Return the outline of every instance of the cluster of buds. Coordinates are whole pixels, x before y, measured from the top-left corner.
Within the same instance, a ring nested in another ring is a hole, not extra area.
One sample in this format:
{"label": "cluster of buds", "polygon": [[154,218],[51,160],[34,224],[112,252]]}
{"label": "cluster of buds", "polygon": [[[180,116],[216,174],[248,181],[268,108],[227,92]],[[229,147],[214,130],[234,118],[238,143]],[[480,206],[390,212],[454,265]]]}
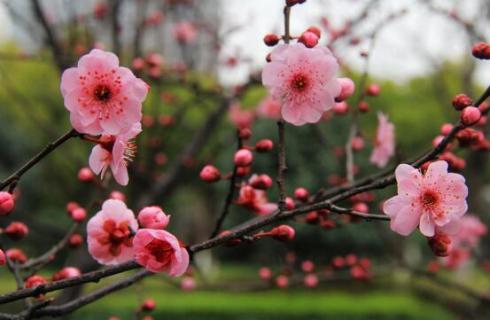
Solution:
{"label": "cluster of buds", "polygon": [[351,275],[354,279],[359,280],[368,280],[372,277],[371,272],[371,263],[370,259],[366,258],[359,258],[354,254],[349,254],[344,257],[340,256],[334,257],[331,264],[334,269],[339,269],[348,268]]}
{"label": "cluster of buds", "polygon": [[468,95],[462,94],[458,94],[453,98],[452,103],[453,107],[460,112],[460,119],[462,124],[466,126],[471,126],[477,124],[480,120],[482,116],[482,111],[477,107],[472,105],[473,103],[472,99],[467,96]]}

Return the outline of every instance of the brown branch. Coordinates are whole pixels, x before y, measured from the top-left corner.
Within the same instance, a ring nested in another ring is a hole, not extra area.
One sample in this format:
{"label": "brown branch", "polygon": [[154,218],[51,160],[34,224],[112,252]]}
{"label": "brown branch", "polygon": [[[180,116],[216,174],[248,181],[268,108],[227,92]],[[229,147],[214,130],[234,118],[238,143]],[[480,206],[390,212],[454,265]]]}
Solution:
{"label": "brown branch", "polygon": [[15,186],[22,176],[44,158],[64,143],[70,139],[81,135],[73,129],[72,129],[60,137],[56,140],[50,143],[36,155],[27,162],[7,178],[0,183],[0,190],[2,190],[6,187],[13,184]]}
{"label": "brown branch", "polygon": [[[222,211],[219,217],[216,222],[215,226],[211,234],[210,238],[213,238],[217,236],[221,230],[223,224],[228,214],[234,197],[235,191],[237,188],[237,176],[238,166],[234,164],[231,177],[229,181],[229,186],[228,191]],[[240,132],[238,129],[236,133],[237,145],[237,151],[243,147],[243,141],[240,136]]]}
{"label": "brown branch", "polygon": [[54,257],[64,248],[65,248],[69,241],[70,237],[74,234],[77,229],[79,224],[75,222],[63,238],[50,249],[46,252],[40,256],[36,258],[30,259],[25,263],[20,266],[20,269],[23,270],[29,269],[38,270],[48,263],[51,262]]}

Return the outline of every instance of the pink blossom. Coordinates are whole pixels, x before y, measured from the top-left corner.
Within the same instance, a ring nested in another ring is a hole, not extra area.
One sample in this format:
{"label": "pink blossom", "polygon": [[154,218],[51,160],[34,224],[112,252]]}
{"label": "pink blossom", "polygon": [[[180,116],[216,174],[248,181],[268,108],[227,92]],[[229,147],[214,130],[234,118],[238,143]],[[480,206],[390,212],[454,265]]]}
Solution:
{"label": "pink blossom", "polygon": [[135,252],[135,261],[150,271],[155,273],[164,272],[173,277],[176,277],[184,274],[188,267],[189,263],[189,256],[187,250],[183,248],[176,237],[167,231],[151,229],[140,229],[136,234],[133,241],[133,244]]}
{"label": "pink blossom", "polygon": [[176,23],[173,27],[173,35],[176,40],[181,43],[187,44],[192,42],[196,40],[197,35],[197,31],[195,25],[187,21],[181,21],[183,22]]}
{"label": "pink blossom", "polygon": [[133,212],[126,207],[125,203],[119,200],[110,199],[105,201],[102,206],[102,210],[98,212],[95,216],[90,219],[87,225],[87,233],[88,249],[91,256],[101,264],[108,265],[117,265],[128,261],[133,258],[132,234],[138,229],[138,224]]}
{"label": "pink blossom", "polygon": [[196,288],[196,284],[194,278],[190,277],[184,277],[181,282],[181,289],[184,291],[191,291],[195,289]]}
{"label": "pink blossom", "polygon": [[143,101],[148,91],[148,86],[140,79],[135,77],[129,68],[119,67],[119,60],[115,54],[97,49],[93,49],[90,53],[81,57],[76,68],[70,68],[64,71],[61,81],[61,92],[63,96],[65,106],[70,112],[70,118],[73,128],[82,133],[97,135],[102,134],[117,135],[129,129],[136,123],[140,121],[142,116],[141,110]]}
{"label": "pink blossom", "polygon": [[139,212],[138,216],[138,220],[140,224],[143,228],[158,229],[162,229],[166,228],[169,223],[170,219],[170,215],[166,215],[160,207],[156,206],[150,206],[144,208]]}
{"label": "pink blossom", "polygon": [[239,129],[250,128],[255,118],[255,113],[251,110],[246,110],[241,107],[239,103],[232,103],[229,108],[229,117],[231,122]]}
{"label": "pink blossom", "polygon": [[129,180],[127,167],[129,161],[131,161],[135,154],[136,145],[131,141],[142,131],[140,122],[134,124],[130,130],[117,136],[103,135],[100,139],[101,142],[93,148],[89,160],[90,167],[96,174],[100,174],[103,178],[107,169],[110,168],[116,181],[122,185],[127,185]]}
{"label": "pink blossom", "polygon": [[475,248],[479,243],[481,237],[487,234],[487,227],[477,216],[473,215],[466,215],[460,219],[458,223],[459,227],[452,237],[452,241],[454,246],[462,247]]}
{"label": "pink blossom", "polygon": [[375,147],[371,155],[370,160],[371,162],[381,168],[386,166],[390,158],[394,155],[395,147],[395,128],[393,124],[388,121],[388,117],[384,114],[380,112],[378,115],[378,125],[375,142]]}
{"label": "pink blossom", "polygon": [[448,164],[444,161],[435,161],[429,165],[427,170],[424,176],[418,169],[406,164],[401,164],[397,167],[395,172],[399,194],[385,201],[383,208],[384,212],[391,218],[391,229],[396,232],[404,236],[409,235],[418,225],[422,234],[428,237],[434,237],[436,227],[443,227],[456,220],[460,219],[467,211],[467,206],[466,199],[468,192],[464,177],[458,174],[452,173],[448,173]]}
{"label": "pink blossom", "polygon": [[253,188],[249,185],[243,185],[240,190],[239,196],[237,200],[237,204],[241,205],[249,209],[258,214],[269,214],[277,209],[277,204],[269,202],[265,191]]}
{"label": "pink blossom", "polygon": [[272,97],[283,102],[281,113],[284,120],[298,126],[307,123],[315,123],[320,121],[323,113],[335,105],[335,99],[340,93],[341,87],[335,75],[339,67],[336,59],[328,49],[322,46],[309,49],[300,43],[288,45],[284,44],[276,47],[271,54],[271,61],[264,68],[262,74],[262,82],[268,89]]}
{"label": "pink blossom", "polygon": [[447,268],[452,269],[457,269],[464,265],[471,257],[471,253],[468,249],[464,248],[453,248],[453,249],[449,251],[449,255],[447,257],[443,258],[443,263]]}
{"label": "pink blossom", "polygon": [[273,119],[279,119],[281,115],[281,102],[275,99],[270,96],[268,96],[262,100],[259,104],[257,108],[257,114],[259,117]]}
{"label": "pink blossom", "polygon": [[307,274],[304,278],[304,285],[309,288],[313,288],[318,286],[319,280],[317,275],[313,274]]}

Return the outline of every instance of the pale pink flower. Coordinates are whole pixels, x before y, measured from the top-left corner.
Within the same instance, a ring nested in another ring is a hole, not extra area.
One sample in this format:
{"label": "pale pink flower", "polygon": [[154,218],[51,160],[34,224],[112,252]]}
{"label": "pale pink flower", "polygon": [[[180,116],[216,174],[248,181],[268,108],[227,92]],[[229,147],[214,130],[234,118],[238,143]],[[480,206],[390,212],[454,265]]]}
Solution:
{"label": "pale pink flower", "polygon": [[112,53],[97,49],[93,49],[90,53],[81,57],[76,68],[70,68],[64,71],[61,81],[61,92],[63,96],[65,106],[70,112],[70,118],[73,128],[79,132],[94,135],[104,134],[117,135],[129,129],[136,123],[140,121],[142,116],[142,103],[148,91],[148,86],[140,79],[135,77],[129,68],[119,67],[118,57]]}
{"label": "pale pink flower", "polygon": [[307,48],[301,43],[278,45],[271,53],[271,62],[267,63],[262,72],[262,82],[268,89],[272,97],[282,101],[281,113],[284,120],[298,126],[307,123],[316,123],[320,120],[324,112],[332,108],[335,104],[335,99],[340,93],[341,87],[335,75],[339,68],[336,58],[326,47]]}
{"label": "pale pink flower", "polygon": [[239,129],[250,128],[255,118],[255,114],[253,110],[246,110],[242,108],[240,104],[235,102],[230,105],[229,110],[229,117],[231,122]]}
{"label": "pale pink flower", "polygon": [[423,175],[418,169],[406,164],[400,164],[396,169],[395,173],[398,189],[398,194],[384,202],[383,208],[384,212],[391,218],[391,229],[396,232],[402,235],[409,235],[418,225],[422,234],[428,237],[434,237],[436,227],[443,227],[456,220],[460,219],[467,211],[467,206],[466,199],[468,192],[464,177],[458,174],[452,173],[448,173],[448,164],[444,161],[435,161],[429,165],[427,172]]}
{"label": "pale pink flower", "polygon": [[378,126],[376,134],[375,145],[370,158],[370,162],[381,168],[386,166],[390,158],[394,155],[395,147],[395,128],[393,124],[388,121],[388,117],[379,111],[378,116]]}
{"label": "pale pink flower", "polygon": [[160,207],[156,206],[151,206],[143,208],[138,215],[138,220],[142,228],[157,229],[165,229],[169,223],[170,219],[170,215],[166,215]]}
{"label": "pale pink flower", "polygon": [[133,259],[133,252],[132,237],[138,228],[138,223],[132,211],[127,208],[124,202],[110,199],[104,202],[101,210],[93,217],[89,221],[87,225],[87,233],[88,249],[91,256],[101,264],[106,265],[115,265],[123,263]]}
{"label": "pale pink flower", "polygon": [[459,227],[456,233],[452,237],[453,245],[458,247],[462,246],[470,248],[474,248],[479,245],[480,238],[487,234],[487,227],[477,216],[473,215],[466,215],[460,219],[458,223]]}
{"label": "pale pink flower", "polygon": [[270,96],[267,96],[260,102],[257,108],[257,114],[259,117],[273,119],[279,119],[281,115],[281,102],[275,99]]}
{"label": "pale pink flower", "polygon": [[107,135],[103,135],[100,139],[101,142],[94,147],[89,158],[89,166],[97,175],[99,174],[103,177],[107,169],[110,168],[115,179],[120,185],[127,185],[129,180],[127,167],[129,162],[133,159],[136,151],[136,146],[132,140],[142,131],[140,122],[134,124],[130,130],[117,136]]}
{"label": "pale pink flower", "polygon": [[243,185],[240,190],[239,196],[237,200],[237,204],[245,207],[249,209],[258,214],[269,214],[277,209],[277,204],[269,202],[266,192],[263,190],[256,189],[248,185]]}
{"label": "pale pink flower", "polygon": [[133,240],[133,244],[135,253],[135,261],[148,270],[155,273],[164,272],[173,277],[179,276],[185,273],[189,265],[189,256],[187,250],[181,246],[178,239],[172,234],[164,230],[148,229],[140,229],[136,234]]}
{"label": "pale pink flower", "polygon": [[196,40],[197,34],[197,30],[193,23],[186,21],[181,21],[183,22],[176,23],[173,27],[173,35],[176,40],[181,43],[187,44],[192,42]]}

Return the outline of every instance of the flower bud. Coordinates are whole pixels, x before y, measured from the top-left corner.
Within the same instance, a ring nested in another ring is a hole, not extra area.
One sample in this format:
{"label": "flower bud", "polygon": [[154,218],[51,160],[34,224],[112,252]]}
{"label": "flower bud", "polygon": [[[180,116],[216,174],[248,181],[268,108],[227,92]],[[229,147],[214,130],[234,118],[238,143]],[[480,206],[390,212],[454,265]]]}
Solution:
{"label": "flower bud", "polygon": [[268,139],[262,139],[257,142],[255,146],[257,152],[267,152],[272,150],[274,145],[273,144],[272,140]]}
{"label": "flower bud", "polygon": [[369,96],[378,96],[380,93],[380,86],[377,84],[370,84],[366,89],[366,95]]}
{"label": "flower bud", "polygon": [[67,213],[71,215],[71,212],[76,209],[80,207],[80,205],[76,202],[72,201],[67,203],[66,208]]}
{"label": "flower bud", "polygon": [[69,241],[68,243],[70,247],[75,248],[76,248],[82,245],[83,241],[83,237],[79,234],[74,234],[70,236]]}
{"label": "flower bud", "polygon": [[369,212],[369,208],[367,204],[364,202],[358,202],[354,204],[352,208],[353,210],[358,212],[365,213]]}
{"label": "flower bud", "polygon": [[337,79],[341,87],[341,91],[339,95],[335,99],[336,102],[341,102],[352,96],[355,91],[355,85],[353,81],[349,78],[339,78]]}
{"label": "flower bud", "polygon": [[247,166],[248,167],[237,167],[236,175],[239,177],[243,177],[249,175],[251,171],[251,167]]}
{"label": "flower bud", "polygon": [[319,28],[314,26],[310,26],[306,31],[308,32],[312,32],[313,33],[319,38],[321,38],[321,32]]}
{"label": "flower bud", "polygon": [[156,305],[155,301],[152,299],[146,299],[141,306],[141,310],[146,311],[153,311],[155,309]]}
{"label": "flower bud", "polygon": [[301,267],[302,271],[305,273],[309,273],[313,272],[315,268],[315,264],[310,260],[306,260],[302,262]]}
{"label": "flower bud", "polygon": [[449,134],[452,130],[454,126],[452,124],[448,123],[447,123],[442,125],[440,130],[441,134],[445,136]]}
{"label": "flower bud", "polygon": [[338,115],[342,115],[346,114],[349,110],[349,105],[344,101],[340,102],[335,103],[335,104],[332,110],[333,110],[334,113]]}
{"label": "flower bud", "polygon": [[29,233],[29,229],[28,228],[24,223],[20,222],[12,222],[4,229],[4,233],[12,240],[16,241],[20,240],[25,237]]}
{"label": "flower bud", "polygon": [[11,261],[16,263],[21,264],[25,263],[27,261],[27,257],[26,256],[22,250],[15,248],[13,248],[6,251],[6,255],[9,259]]}
{"label": "flower bud", "polygon": [[45,278],[39,275],[35,275],[28,277],[24,284],[25,288],[33,288],[42,285],[47,284],[48,282]]}
{"label": "flower bud", "polygon": [[78,173],[78,180],[82,182],[90,182],[94,180],[95,176],[91,169],[87,168],[88,167],[84,167],[80,169]]}
{"label": "flower bud", "polygon": [[341,268],[345,266],[345,262],[346,263],[344,258],[340,256],[337,256],[333,258],[332,262],[332,266],[335,268]]}
{"label": "flower bud", "polygon": [[285,202],[287,211],[288,210],[293,210],[295,207],[296,206],[294,200],[290,197],[286,197]]}
{"label": "flower bud", "polygon": [[166,215],[160,207],[156,206],[150,206],[144,208],[139,212],[138,216],[138,220],[142,228],[157,229],[165,229],[169,223],[170,219],[170,215]]}
{"label": "flower bud", "polygon": [[15,201],[13,195],[10,193],[2,191],[0,191],[0,216],[3,215],[7,215],[14,209],[15,205]]}
{"label": "flower bud", "polygon": [[74,221],[79,223],[84,221],[86,219],[87,213],[85,209],[80,207],[71,211],[71,217]]}
{"label": "flower bud", "polygon": [[125,194],[119,191],[114,190],[109,194],[109,198],[112,199],[116,200],[120,200],[124,202],[126,198]]}
{"label": "flower bud", "polygon": [[271,279],[272,277],[272,272],[270,268],[266,267],[263,267],[259,269],[259,276],[261,280],[267,281]]}
{"label": "flower bud", "polygon": [[281,275],[277,277],[275,282],[276,282],[277,287],[283,289],[287,288],[289,285],[289,281],[288,277],[284,275]]}
{"label": "flower bud", "polygon": [[453,98],[452,103],[453,107],[457,110],[460,111],[469,106],[472,104],[472,99],[466,95],[464,94],[458,94]]}
{"label": "flower bud", "polygon": [[240,128],[238,134],[241,139],[245,140],[249,139],[252,135],[252,132],[250,128]]}
{"label": "flower bud", "polygon": [[309,192],[307,189],[303,188],[299,187],[301,188],[296,188],[294,192],[294,197],[300,201],[307,202],[309,198]]}
{"label": "flower bud", "polygon": [[0,266],[2,266],[6,264],[6,256],[3,250],[1,248],[0,251]]}
{"label": "flower bud", "polygon": [[181,290],[186,291],[191,291],[195,289],[196,288],[196,284],[194,278],[188,276],[183,278],[180,284],[181,288]]}
{"label": "flower bud", "polygon": [[245,167],[250,166],[253,160],[253,155],[251,151],[246,149],[240,149],[235,153],[234,158],[234,164],[237,166],[241,167]]}
{"label": "flower bud", "polygon": [[77,277],[81,275],[81,271],[78,268],[74,267],[65,267],[53,275],[52,280],[53,281],[58,281],[66,279],[73,278]]}
{"label": "flower bud", "polygon": [[451,248],[451,240],[449,236],[445,234],[437,233],[434,237],[428,238],[428,243],[431,249],[435,255],[442,257],[448,256]]}
{"label": "flower bud", "polygon": [[490,59],[490,46],[488,43],[482,42],[478,42],[480,43],[476,43],[472,48],[472,53],[475,58],[482,59]]}
{"label": "flower bud", "polygon": [[313,288],[317,287],[319,281],[317,275],[313,274],[309,274],[305,276],[303,280],[304,285],[308,288]]}
{"label": "flower bud", "polygon": [[465,108],[461,111],[460,118],[462,123],[467,126],[470,126],[475,124],[479,121],[481,117],[481,113],[479,109],[473,106],[470,106]]}
{"label": "flower bud", "polygon": [[204,166],[200,173],[200,179],[207,182],[215,182],[220,180],[221,178],[221,174],[219,170],[215,167],[211,165],[208,165]]}
{"label": "flower bud", "polygon": [[259,175],[254,175],[250,178],[249,182],[252,187],[256,189],[265,190],[269,189],[272,186],[273,182],[271,178],[266,174],[263,174]]}
{"label": "flower bud", "polygon": [[315,33],[307,31],[307,32],[302,33],[300,37],[298,38],[298,42],[302,43],[308,48],[312,48],[316,46],[318,44],[319,38]]}
{"label": "flower bud", "polygon": [[364,140],[363,138],[359,136],[355,136],[352,140],[351,142],[351,146],[354,151],[359,151],[363,149],[364,147]]}
{"label": "flower bud", "polygon": [[291,226],[287,225],[281,225],[277,227],[276,227],[271,230],[272,237],[277,240],[284,241],[289,241],[294,239],[295,237],[295,231]]}
{"label": "flower bud", "polygon": [[365,101],[360,101],[358,104],[358,110],[363,113],[367,113],[369,110],[369,104]]}
{"label": "flower bud", "polygon": [[279,42],[280,38],[275,34],[266,34],[263,39],[264,43],[268,46],[274,46]]}

